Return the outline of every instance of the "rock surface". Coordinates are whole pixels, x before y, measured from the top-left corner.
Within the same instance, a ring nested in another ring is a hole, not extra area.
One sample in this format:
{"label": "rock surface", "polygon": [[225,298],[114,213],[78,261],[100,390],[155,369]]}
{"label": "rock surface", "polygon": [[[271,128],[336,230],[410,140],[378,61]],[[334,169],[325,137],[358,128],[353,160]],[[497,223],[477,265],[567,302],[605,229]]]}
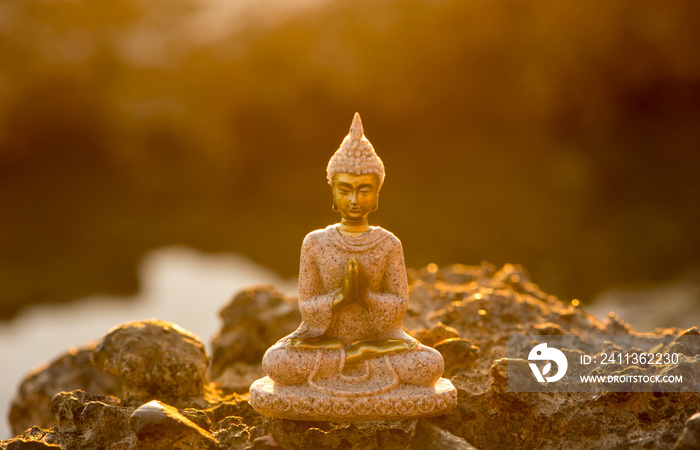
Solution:
{"label": "rock surface", "polygon": [[48,428],[53,426],[55,419],[50,410],[51,401],[54,395],[59,392],[80,389],[96,394],[115,395],[119,396],[122,392],[121,380],[117,377],[103,372],[90,363],[91,354],[96,344],[92,343],[82,348],[72,348],[47,365],[43,365],[35,369],[27,375],[21,384],[11,406],[9,420],[12,425],[12,431],[16,435],[33,426]]}
{"label": "rock surface", "polygon": [[210,433],[183,415],[175,408],[158,401],[154,400],[141,406],[133,412],[129,420],[130,425],[139,443],[149,448],[161,448],[165,449],[176,448],[195,448],[199,449],[220,448],[220,443]]}
{"label": "rock surface", "polygon": [[700,413],[696,413],[687,420],[685,427],[678,441],[674,447],[674,450],[688,450],[700,448]]}
{"label": "rock surface", "polygon": [[109,331],[96,346],[92,353],[92,360],[95,366],[107,373],[118,376],[122,380],[123,399],[133,404],[139,404],[155,399],[161,399],[173,405],[184,407],[194,404],[203,407],[204,387],[207,381],[207,369],[210,361],[204,345],[198,337],[174,324],[158,320],[145,320],[143,321],[126,323]]}
{"label": "rock surface", "polygon": [[[37,370],[23,383],[18,396],[24,409],[11,416],[13,429],[29,428],[15,439],[0,442],[0,448],[167,448],[149,440],[148,428],[157,429],[171,448],[380,448],[384,449],[481,448],[644,448],[677,449],[699,448],[700,393],[516,393],[507,391],[508,365],[523,365],[524,360],[507,358],[507,336],[517,334],[635,334],[634,330],[613,314],[601,321],[574,305],[543,293],[519,266],[507,265],[498,270],[488,263],[477,266],[453,265],[440,269],[432,265],[409,273],[411,304],[404,322],[412,335],[441,352],[446,362],[446,373],[459,392],[459,405],[449,414],[428,419],[360,423],[302,422],[265,418],[256,413],[247,402],[247,394],[239,395],[258,371],[262,354],[270,343],[292,331],[300,322],[294,301],[268,287],[250,289],[238,295],[221,313],[225,325],[216,338],[208,385],[205,370],[207,358],[200,341],[185,332],[149,321],[131,323],[110,332],[95,351],[94,360],[120,378],[126,388],[106,393],[99,374],[85,356]],[[686,359],[700,364],[700,350],[679,337],[673,344]],[[46,398],[56,393],[52,389],[71,391],[56,394],[50,404],[55,423],[50,423],[38,411],[50,409]],[[31,381],[52,379],[82,379],[82,385]],[[675,329],[656,330],[660,333],[695,335],[697,327],[686,331]],[[150,368],[150,372],[137,374],[123,368]],[[154,417],[143,420],[153,405],[157,405]],[[142,352],[149,352],[152,361],[147,361]],[[160,386],[171,386],[176,395]],[[174,373],[182,365],[184,372]]]}
{"label": "rock surface", "polygon": [[266,350],[281,338],[296,329],[301,321],[301,316],[295,299],[288,297],[271,286],[260,286],[244,290],[237,294],[229,304],[220,311],[219,315],[223,321],[222,328],[214,337],[212,342],[213,352],[212,362],[209,371],[211,379],[227,392],[245,393],[253,382],[265,375],[261,368],[262,356]]}

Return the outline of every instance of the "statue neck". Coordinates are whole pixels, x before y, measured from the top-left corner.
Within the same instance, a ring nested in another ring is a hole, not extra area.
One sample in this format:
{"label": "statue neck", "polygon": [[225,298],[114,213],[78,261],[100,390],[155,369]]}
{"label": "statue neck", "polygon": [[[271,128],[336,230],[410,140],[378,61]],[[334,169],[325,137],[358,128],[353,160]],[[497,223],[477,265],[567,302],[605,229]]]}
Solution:
{"label": "statue neck", "polygon": [[367,216],[359,220],[350,220],[342,218],[337,228],[341,234],[349,236],[358,236],[370,230],[368,223]]}

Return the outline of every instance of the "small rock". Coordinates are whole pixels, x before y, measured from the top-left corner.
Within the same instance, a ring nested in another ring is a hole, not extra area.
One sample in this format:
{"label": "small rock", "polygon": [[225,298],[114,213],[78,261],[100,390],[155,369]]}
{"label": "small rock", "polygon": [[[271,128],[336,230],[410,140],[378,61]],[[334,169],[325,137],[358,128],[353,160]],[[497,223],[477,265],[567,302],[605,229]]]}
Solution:
{"label": "small rock", "polygon": [[248,401],[248,396],[233,394],[227,401],[223,402],[219,405],[207,411],[212,423],[211,430],[217,431],[227,426],[233,420],[240,420],[250,426],[259,426],[263,420],[263,416],[256,412],[250,405]]}
{"label": "small rock", "polygon": [[119,406],[119,398],[86,393],[80,390],[70,392],[62,392],[56,395],[52,401],[51,410],[56,418],[54,429],[61,445],[67,448],[104,448],[114,443],[128,438],[131,433],[128,426],[128,421],[133,409]]}
{"label": "small rock", "polygon": [[411,443],[410,449],[421,450],[463,450],[476,449],[462,438],[456,436],[426,420],[419,420],[415,432],[414,438]]}
{"label": "small rock", "polygon": [[115,406],[120,404],[120,400],[115,397],[88,393],[81,390],[77,390],[69,392],[63,392],[56,394],[52,400],[49,411],[53,414],[55,426],[58,430],[66,432],[73,432],[78,430],[79,426],[79,420],[86,406],[91,403],[101,403],[105,405]]}
{"label": "small rock", "polygon": [[[266,350],[282,337],[292,332],[302,320],[295,301],[271,286],[257,286],[245,290],[236,295],[230,303],[220,311],[219,315],[223,321],[223,329],[212,339],[213,353],[210,371],[211,377],[226,388],[226,384],[218,380],[227,370],[236,364],[250,364],[258,367]],[[237,368],[239,373],[245,369]],[[246,393],[250,382],[245,387]]]}
{"label": "small rock", "polygon": [[278,444],[275,440],[274,436],[272,434],[268,434],[263,436],[258,437],[253,440],[250,446],[247,450],[255,450],[270,449],[268,450],[277,449],[282,449],[283,447]]}
{"label": "small rock", "polygon": [[459,338],[451,338],[440,341],[433,347],[442,354],[445,366],[444,374],[449,377],[454,370],[462,367],[467,367],[473,363],[479,353],[479,348],[473,345],[471,341]]}
{"label": "small rock", "polygon": [[206,431],[210,431],[211,425],[211,421],[207,415],[204,411],[192,408],[188,408],[178,411],[184,416]]}
{"label": "small rock", "polygon": [[622,320],[618,315],[611,311],[609,312],[607,317],[603,324],[605,332],[610,335],[625,335],[632,334],[633,330],[631,326]]}
{"label": "small rock", "polygon": [[543,324],[536,324],[532,326],[533,334],[538,335],[563,335],[565,334],[562,328],[557,324],[548,322]]}
{"label": "small rock", "polygon": [[423,344],[427,346],[434,347],[439,342],[452,338],[459,338],[459,332],[454,328],[445,325],[441,322],[439,322],[428,329],[423,328],[423,329],[412,330],[411,335],[417,339]]}
{"label": "small rock", "polygon": [[530,392],[539,390],[541,387],[534,378],[531,370],[528,361],[518,358],[502,358],[494,361],[490,369],[490,374],[492,377],[491,387],[492,391],[498,394],[503,394],[512,391]]}
{"label": "small rock", "polygon": [[697,327],[693,327],[686,330],[675,339],[669,352],[677,353],[681,353],[687,356],[693,357],[694,356],[700,354],[700,339],[696,338],[700,334]]}
{"label": "small rock", "polygon": [[223,448],[241,448],[244,444],[250,440],[250,432],[248,425],[242,421],[241,417],[231,416],[220,421],[217,425],[217,430],[214,434],[214,436],[220,443]]}
{"label": "small rock", "polygon": [[679,439],[673,449],[676,450],[685,450],[700,449],[700,412],[699,412],[692,415],[687,421],[684,429]]}
{"label": "small rock", "polygon": [[41,441],[29,440],[21,439],[17,438],[19,439],[14,439],[8,442],[6,449],[9,450],[57,450],[62,448],[58,445],[46,443]]}
{"label": "small rock", "polygon": [[154,400],[136,409],[129,419],[130,426],[137,437],[139,443],[153,449],[187,448],[208,449],[215,449],[220,447],[218,441],[212,435],[178,412],[176,408]]}
{"label": "small rock", "polygon": [[18,435],[32,426],[39,426],[43,428],[50,428],[54,422],[54,417],[50,410],[52,399],[59,392],[80,389],[97,394],[114,395],[121,395],[122,389],[119,378],[101,371],[93,365],[90,358],[96,344],[92,343],[80,348],[72,348],[48,364],[40,366],[27,375],[20,385],[11,405],[9,420],[14,434]]}
{"label": "small rock", "polygon": [[203,343],[197,336],[172,323],[153,319],[126,323],[111,330],[102,339],[92,353],[92,359],[96,366],[108,373],[119,376],[123,384],[123,398],[129,402],[139,404],[154,399],[160,399],[178,407],[188,407],[202,402],[209,360]]}

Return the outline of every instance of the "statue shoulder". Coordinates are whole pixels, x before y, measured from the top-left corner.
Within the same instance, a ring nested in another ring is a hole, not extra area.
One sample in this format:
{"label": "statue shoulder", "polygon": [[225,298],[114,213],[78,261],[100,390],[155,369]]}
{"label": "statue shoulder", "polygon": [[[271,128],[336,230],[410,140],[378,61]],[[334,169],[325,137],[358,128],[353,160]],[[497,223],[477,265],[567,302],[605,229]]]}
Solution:
{"label": "statue shoulder", "polygon": [[328,233],[332,231],[330,225],[329,227],[322,229],[315,230],[307,234],[304,238],[302,248],[305,249],[311,248],[320,245],[328,239]]}
{"label": "statue shoulder", "polygon": [[382,239],[385,246],[402,248],[401,240],[391,232],[383,228],[379,227],[373,227],[375,228],[374,232]]}

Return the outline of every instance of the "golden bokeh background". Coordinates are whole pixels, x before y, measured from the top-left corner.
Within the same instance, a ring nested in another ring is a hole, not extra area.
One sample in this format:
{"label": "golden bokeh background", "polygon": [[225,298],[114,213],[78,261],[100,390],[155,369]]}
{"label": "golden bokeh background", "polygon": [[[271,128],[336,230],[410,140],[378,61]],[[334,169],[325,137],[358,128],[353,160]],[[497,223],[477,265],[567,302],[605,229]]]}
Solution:
{"label": "golden bokeh background", "polygon": [[546,292],[587,302],[598,292],[623,284],[666,281],[700,265],[700,3],[693,1],[643,3],[627,0],[581,2],[425,0],[304,1],[293,7],[284,1],[166,0],[10,0],[0,3],[0,314],[8,318],[30,303],[62,301],[93,293],[126,294],[137,290],[136,262],[148,250],[178,242],[211,252],[240,252],[288,277],[296,273],[302,236],[335,220],[324,166],[347,132],[354,112],[361,112],[367,135],[388,169],[379,210],[369,218],[402,238],[408,265],[491,262],[523,264]]}

